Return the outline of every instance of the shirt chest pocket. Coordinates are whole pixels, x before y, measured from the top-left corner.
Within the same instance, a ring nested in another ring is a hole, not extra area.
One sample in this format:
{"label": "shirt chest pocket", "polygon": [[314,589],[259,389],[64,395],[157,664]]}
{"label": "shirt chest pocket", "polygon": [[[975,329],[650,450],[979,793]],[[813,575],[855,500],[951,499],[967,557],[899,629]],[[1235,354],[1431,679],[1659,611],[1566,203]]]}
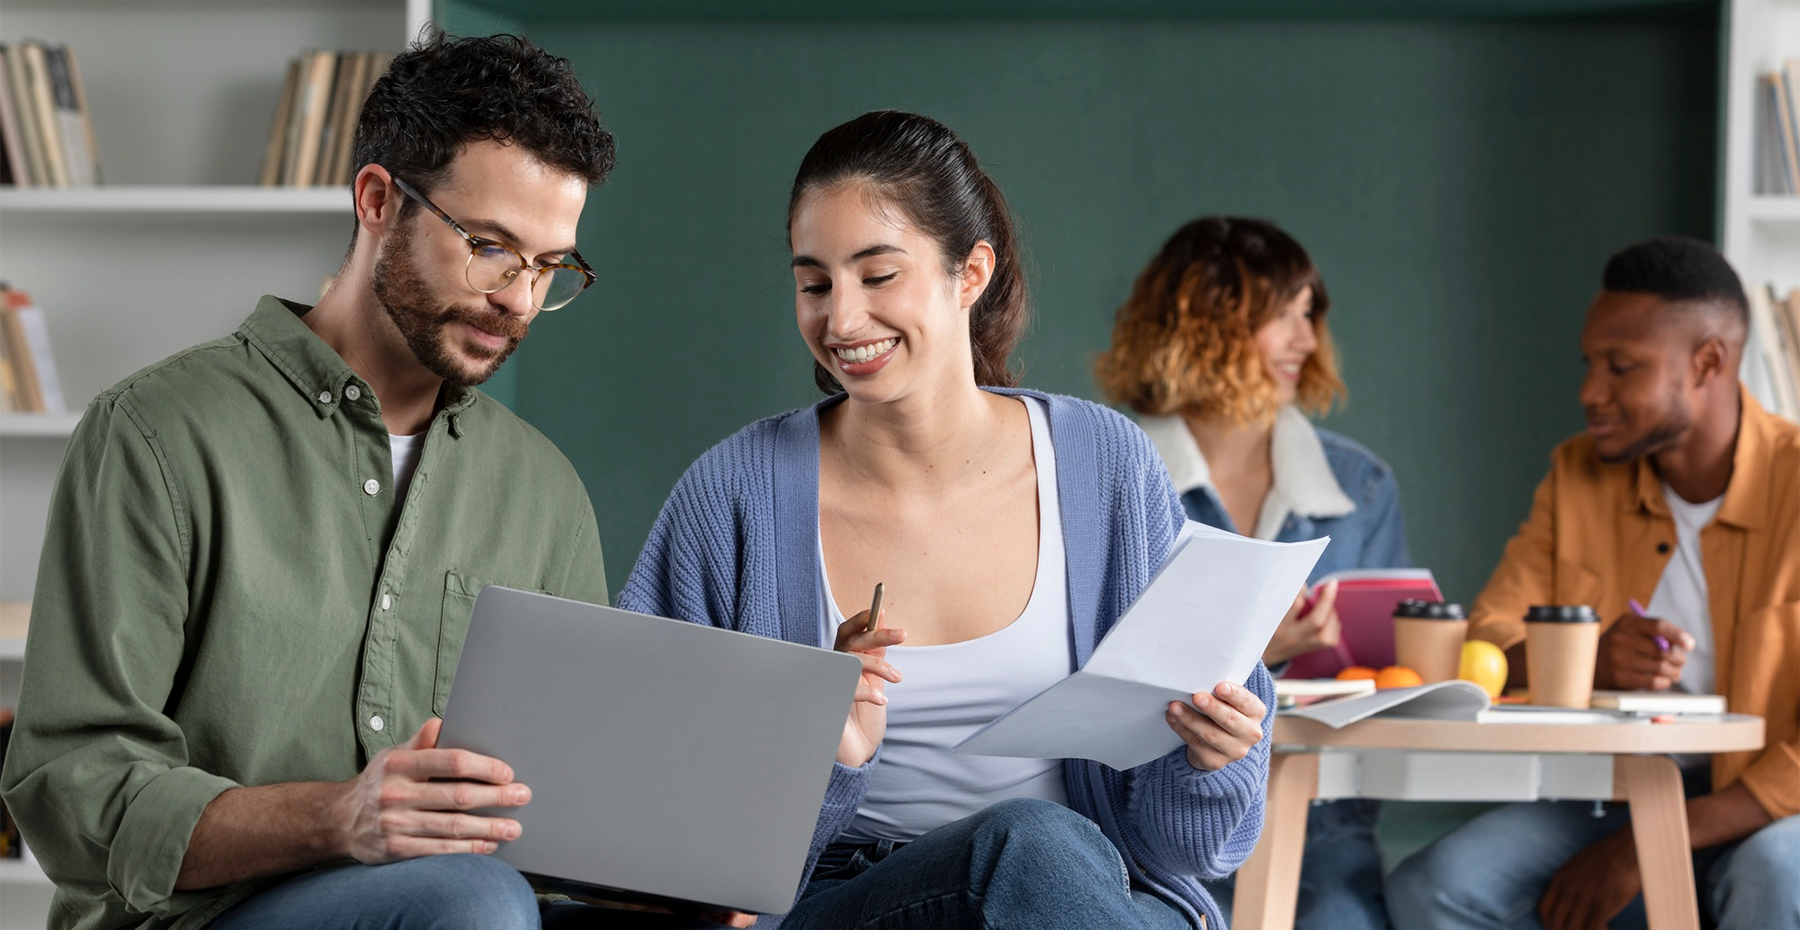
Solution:
{"label": "shirt chest pocket", "polygon": [[433,714],[441,717],[445,712],[449,695],[468,630],[476,598],[482,588],[492,584],[540,593],[548,593],[535,586],[480,578],[458,570],[451,570],[446,573],[440,620],[433,699]]}

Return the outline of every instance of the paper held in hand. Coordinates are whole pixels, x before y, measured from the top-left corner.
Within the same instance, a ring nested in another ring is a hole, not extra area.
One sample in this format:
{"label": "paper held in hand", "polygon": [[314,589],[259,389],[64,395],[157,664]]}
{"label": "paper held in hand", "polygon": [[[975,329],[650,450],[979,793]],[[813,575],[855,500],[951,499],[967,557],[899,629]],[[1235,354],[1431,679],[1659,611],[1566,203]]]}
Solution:
{"label": "paper held in hand", "polygon": [[1183,745],[1164,717],[1170,701],[1189,701],[1195,692],[1209,691],[1222,681],[1244,682],[1326,546],[1329,537],[1298,543],[1273,543],[1240,536],[1189,521],[1170,556],[1148,586],[1099,644],[1086,666],[971,735],[954,749],[965,754],[1051,759],[1084,757],[1122,770],[1157,759]]}

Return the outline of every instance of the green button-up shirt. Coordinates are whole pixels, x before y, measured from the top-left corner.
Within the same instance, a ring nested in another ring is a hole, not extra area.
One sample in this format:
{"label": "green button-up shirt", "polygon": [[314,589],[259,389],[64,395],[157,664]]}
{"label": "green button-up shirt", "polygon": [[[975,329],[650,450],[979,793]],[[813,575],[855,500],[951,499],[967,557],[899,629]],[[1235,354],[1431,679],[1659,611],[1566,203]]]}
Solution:
{"label": "green button-up shirt", "polygon": [[430,424],[405,500],[395,499],[389,439],[374,391],[299,318],[307,309],[265,296],[237,334],[184,352],[130,377],[92,402],[71,440],[56,487],[33,604],[18,717],[0,780],[5,801],[56,887],[50,928],[199,927],[259,887],[256,883],[197,892],[174,891],[180,864],[203,807],[231,786],[350,779],[380,749],[402,743],[445,705],[477,591],[491,582],[605,604],[607,592],[593,508],[573,467],[544,436],[476,389],[452,390]]}

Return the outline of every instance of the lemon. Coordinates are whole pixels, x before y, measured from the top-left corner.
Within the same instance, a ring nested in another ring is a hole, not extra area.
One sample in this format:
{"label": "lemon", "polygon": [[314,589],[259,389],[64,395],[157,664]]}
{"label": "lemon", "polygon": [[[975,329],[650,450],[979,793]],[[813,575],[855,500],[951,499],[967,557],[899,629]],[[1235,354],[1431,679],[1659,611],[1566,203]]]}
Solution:
{"label": "lemon", "polygon": [[1505,654],[1496,644],[1483,640],[1468,640],[1462,647],[1458,677],[1479,684],[1491,697],[1498,697],[1505,685],[1508,674],[1508,664]]}

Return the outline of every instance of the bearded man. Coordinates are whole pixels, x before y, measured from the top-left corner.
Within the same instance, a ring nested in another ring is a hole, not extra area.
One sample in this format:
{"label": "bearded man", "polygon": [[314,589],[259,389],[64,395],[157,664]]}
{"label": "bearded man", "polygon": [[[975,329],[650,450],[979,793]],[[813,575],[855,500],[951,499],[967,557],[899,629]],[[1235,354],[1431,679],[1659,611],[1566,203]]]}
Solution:
{"label": "bearded man", "polygon": [[594,512],[575,470],[549,441],[480,390],[543,312],[565,306],[594,280],[575,243],[587,191],[609,175],[615,148],[566,62],[513,37],[450,39],[437,35],[397,57],[368,97],[355,134],[355,234],[335,283],[314,308],[266,296],[234,335],[187,350],[130,377],[92,401],[74,435],[55,492],[35,595],[17,724],[0,781],[6,802],[56,887],[51,928],[426,927],[537,928],[540,908],[523,877],[488,854],[521,831],[505,813],[531,797],[504,761],[434,746],[476,593],[491,582],[605,604],[607,591]]}
{"label": "bearded man", "polygon": [[[1524,684],[1524,614],[1531,604],[1588,604],[1606,618],[1592,683],[1596,688],[1721,694],[1732,711],[1763,716],[1767,741],[1760,751],[1678,757],[1703,925],[1724,930],[1800,930],[1800,640],[1800,428],[1763,410],[1737,381],[1747,332],[1747,301],[1738,277],[1718,252],[1696,240],[1666,237],[1633,244],[1611,258],[1587,314],[1579,346],[1588,368],[1579,395],[1589,428],[1556,450],[1531,512],[1472,610],[1470,635],[1507,648],[1515,684]],[[1401,864],[1388,879],[1389,914],[1399,930],[1504,927],[1586,930],[1643,926],[1642,880],[1626,805],[1541,801],[1500,807],[1478,817]]]}

